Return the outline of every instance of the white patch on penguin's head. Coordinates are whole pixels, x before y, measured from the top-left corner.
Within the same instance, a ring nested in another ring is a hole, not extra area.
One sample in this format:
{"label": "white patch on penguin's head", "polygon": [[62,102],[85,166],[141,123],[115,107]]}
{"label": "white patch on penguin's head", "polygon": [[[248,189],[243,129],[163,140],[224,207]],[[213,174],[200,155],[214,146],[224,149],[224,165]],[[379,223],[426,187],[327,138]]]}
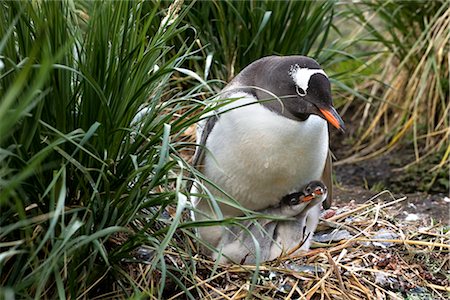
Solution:
{"label": "white patch on penguin's head", "polygon": [[328,77],[325,72],[321,69],[316,69],[302,68],[297,64],[290,66],[289,74],[292,78],[297,86],[302,89],[306,94],[307,91],[309,82],[312,75],[317,74],[322,74],[326,77],[328,78]]}

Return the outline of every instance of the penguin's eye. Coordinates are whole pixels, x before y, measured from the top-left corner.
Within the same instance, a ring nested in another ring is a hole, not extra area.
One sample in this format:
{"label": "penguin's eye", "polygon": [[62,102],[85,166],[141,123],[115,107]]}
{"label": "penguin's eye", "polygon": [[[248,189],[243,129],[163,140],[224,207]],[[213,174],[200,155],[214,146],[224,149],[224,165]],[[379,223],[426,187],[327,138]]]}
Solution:
{"label": "penguin's eye", "polygon": [[299,96],[303,97],[306,96],[307,93],[306,92],[304,89],[298,86],[296,86],[296,92]]}

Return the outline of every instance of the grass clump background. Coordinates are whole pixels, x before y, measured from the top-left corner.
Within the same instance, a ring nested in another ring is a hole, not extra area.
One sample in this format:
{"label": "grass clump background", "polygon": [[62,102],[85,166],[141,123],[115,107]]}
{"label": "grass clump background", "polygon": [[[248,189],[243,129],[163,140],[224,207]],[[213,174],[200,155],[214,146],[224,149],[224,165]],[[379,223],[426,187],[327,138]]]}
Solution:
{"label": "grass clump background", "polygon": [[[148,297],[162,299],[177,295],[191,299],[227,295],[226,285],[208,283],[225,276],[221,268],[198,256],[198,245],[193,228],[202,225],[189,220],[189,193],[186,187],[200,176],[189,164],[194,148],[192,133],[193,124],[209,111],[214,93],[249,63],[265,55],[303,54],[315,57],[331,77],[337,105],[362,117],[361,130],[354,133],[355,146],[349,160],[355,161],[390,151],[402,143],[412,145],[417,163],[424,157],[434,157],[428,188],[438,183],[448,184],[442,176],[448,169],[450,147],[448,143],[449,123],[448,72],[449,6],[447,2],[434,1],[424,5],[408,2],[374,1],[343,5],[333,1],[298,1],[282,2],[260,1],[138,2],[82,1],[10,2],[0,3],[0,245],[0,293],[2,298],[73,298]],[[448,252],[448,232],[430,226],[422,236],[421,251],[438,257]],[[260,267],[245,269],[244,290],[230,290],[227,297],[262,293],[256,287]],[[316,256],[320,263],[334,265],[345,257],[341,247],[328,251],[330,256]],[[311,281],[303,287],[304,297],[326,293],[330,288]],[[366,213],[377,225],[361,220],[356,227],[367,234],[378,225],[379,215]],[[340,285],[348,281],[332,270],[327,276]],[[438,280],[432,283],[434,292],[447,283]],[[371,295],[377,289],[360,287],[361,293]],[[356,32],[342,26],[349,23],[358,24]],[[350,283],[359,286],[369,285],[363,279]],[[399,226],[387,217],[384,226]],[[409,233],[397,240],[411,240]],[[347,226],[344,219],[335,219]]]}
{"label": "grass clump background", "polygon": [[[3,65],[1,83],[1,175],[1,282],[3,294],[12,293],[21,298],[88,297],[102,279],[128,288],[127,277],[119,264],[136,245],[146,242],[162,249],[170,242],[173,232],[166,230],[164,234],[144,235],[145,228],[153,228],[155,219],[167,204],[179,202],[182,175],[186,165],[178,153],[184,144],[171,141],[192,119],[180,117],[188,107],[197,106],[186,89],[181,96],[171,92],[173,70],[182,63],[189,51],[187,45],[174,50],[171,42],[184,27],[175,19],[170,25],[160,5],[153,3],[113,2],[53,2],[2,2],[2,40],[0,49]],[[127,241],[116,248],[110,238],[121,233]],[[148,108],[145,118],[135,121],[136,114],[144,108]],[[177,221],[166,226],[175,229]],[[155,268],[161,268],[161,262],[155,262]],[[180,120],[172,122],[177,113]]]}

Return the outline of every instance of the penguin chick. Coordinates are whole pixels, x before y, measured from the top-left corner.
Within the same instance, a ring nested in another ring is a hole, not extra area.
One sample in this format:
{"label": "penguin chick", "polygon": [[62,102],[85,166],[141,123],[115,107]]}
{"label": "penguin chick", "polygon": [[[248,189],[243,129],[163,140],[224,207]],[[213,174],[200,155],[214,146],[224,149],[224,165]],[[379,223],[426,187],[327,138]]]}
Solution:
{"label": "penguin chick", "polygon": [[269,261],[275,259],[281,255],[290,251],[294,253],[303,250],[308,250],[313,231],[317,225],[318,219],[308,215],[315,211],[320,211],[320,204],[327,198],[327,189],[323,183],[319,181],[313,181],[304,187],[302,192],[292,194],[282,199],[279,206],[259,211],[262,214],[274,217],[296,218],[293,220],[272,220],[264,219],[242,222],[241,226],[234,225],[226,228],[222,235],[219,248],[222,249],[221,253],[214,253],[213,258],[224,264],[230,263],[253,264],[257,261],[257,249],[255,241],[258,242],[260,261]]}

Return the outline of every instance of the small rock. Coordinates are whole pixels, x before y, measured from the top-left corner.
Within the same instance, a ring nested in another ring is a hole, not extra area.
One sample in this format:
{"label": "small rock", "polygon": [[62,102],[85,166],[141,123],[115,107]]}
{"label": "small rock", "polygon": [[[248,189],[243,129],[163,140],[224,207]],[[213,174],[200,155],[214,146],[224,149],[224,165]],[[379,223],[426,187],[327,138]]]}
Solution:
{"label": "small rock", "polygon": [[320,243],[337,242],[343,240],[347,240],[351,238],[352,238],[352,236],[349,231],[345,230],[346,229],[338,230],[340,229],[336,229],[329,233],[319,232],[313,235],[313,241],[319,242]]}
{"label": "small rock", "polygon": [[410,208],[417,209],[417,206],[413,203],[408,203],[408,207]]}
{"label": "small rock", "polygon": [[280,287],[277,288],[277,292],[278,290],[279,292],[287,294],[288,293],[292,290],[292,286],[290,284],[286,283],[287,284],[284,284]]}
{"label": "small rock", "polygon": [[147,249],[143,247],[140,247],[140,248],[136,250],[136,258],[137,258],[144,261],[149,261],[154,257],[155,253],[155,251],[151,249]]}
{"label": "small rock", "polygon": [[272,272],[269,273],[268,277],[267,277],[269,281],[275,281],[277,278],[277,273],[272,271]]}
{"label": "small rock", "polygon": [[377,284],[381,286],[385,286],[388,280],[388,276],[385,275],[385,274],[377,272],[376,274],[375,272],[375,284]]}
{"label": "small rock", "polygon": [[325,270],[319,266],[305,265],[288,264],[287,267],[289,269],[299,273],[310,274],[319,276],[320,275],[326,272],[325,271]]}
{"label": "small rock", "polygon": [[[382,229],[371,238],[376,239],[381,239],[390,240],[399,239],[399,235],[393,232],[383,229]],[[391,242],[382,242],[376,241],[378,242],[372,242],[373,246],[381,248],[385,248],[394,246],[395,244]]]}
{"label": "small rock", "polygon": [[418,221],[420,219],[419,215],[415,214],[408,213],[408,214],[405,219],[405,221]]}
{"label": "small rock", "polygon": [[378,271],[375,275],[375,284],[377,284],[384,288],[391,290],[398,290],[400,286],[399,280],[397,278],[388,276],[383,273],[379,272]]}
{"label": "small rock", "polygon": [[163,210],[161,214],[160,215],[161,218],[164,219],[169,220],[171,217],[170,213],[166,210]]}
{"label": "small rock", "polygon": [[409,300],[432,300],[434,299],[432,295],[424,288],[420,287],[416,287],[410,290],[406,293],[407,295],[406,299]]}
{"label": "small rock", "polygon": [[278,272],[270,271],[269,273],[265,272],[261,272],[261,275],[258,280],[258,284],[264,285],[264,282],[268,282],[269,281],[273,283],[276,283],[279,279],[279,275],[276,273]]}

